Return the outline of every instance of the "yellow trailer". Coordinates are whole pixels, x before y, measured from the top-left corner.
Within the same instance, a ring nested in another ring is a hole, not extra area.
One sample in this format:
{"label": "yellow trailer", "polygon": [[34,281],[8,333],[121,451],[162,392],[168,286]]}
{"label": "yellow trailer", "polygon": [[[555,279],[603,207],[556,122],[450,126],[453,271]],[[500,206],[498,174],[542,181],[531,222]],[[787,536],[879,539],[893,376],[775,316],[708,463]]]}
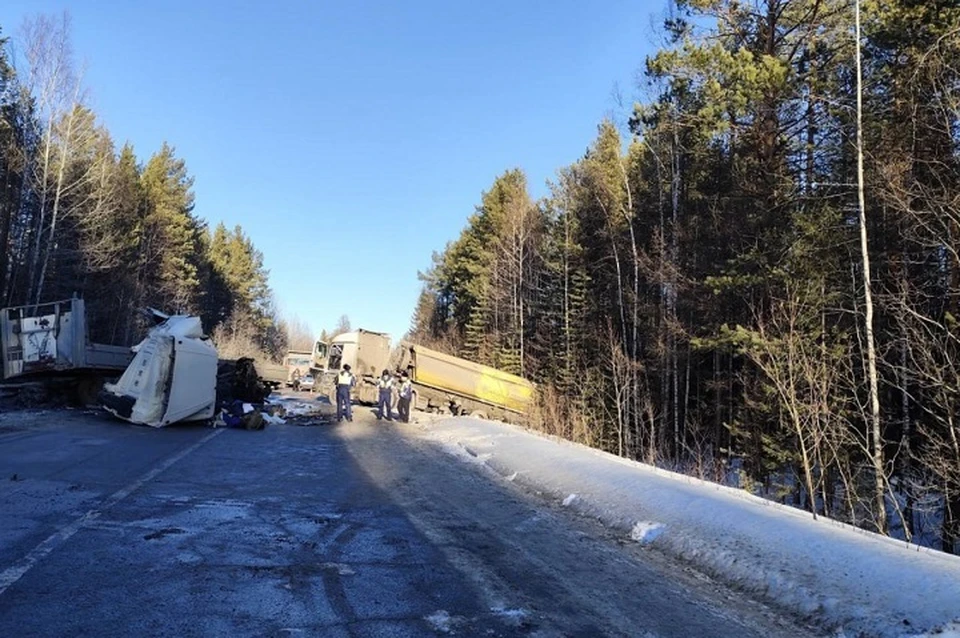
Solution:
{"label": "yellow trailer", "polygon": [[417,407],[428,410],[447,408],[455,414],[467,413],[504,418],[509,414],[521,415],[526,413],[534,400],[534,385],[522,377],[446,354],[408,342],[401,342],[401,351],[400,369],[409,372],[417,394]]}

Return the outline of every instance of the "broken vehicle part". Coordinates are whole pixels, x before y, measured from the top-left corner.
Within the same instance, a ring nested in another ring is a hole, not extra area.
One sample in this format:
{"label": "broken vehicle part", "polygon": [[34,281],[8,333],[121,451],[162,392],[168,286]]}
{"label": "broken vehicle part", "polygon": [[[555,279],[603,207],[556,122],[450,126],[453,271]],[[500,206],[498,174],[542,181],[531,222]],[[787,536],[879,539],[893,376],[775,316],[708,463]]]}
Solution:
{"label": "broken vehicle part", "polygon": [[213,417],[216,405],[217,350],[203,333],[200,320],[196,317],[173,315],[149,331],[147,338],[136,347],[136,356],[116,384],[106,384],[100,397],[103,408],[120,418],[138,424],[161,427],[180,421],[198,421]]}

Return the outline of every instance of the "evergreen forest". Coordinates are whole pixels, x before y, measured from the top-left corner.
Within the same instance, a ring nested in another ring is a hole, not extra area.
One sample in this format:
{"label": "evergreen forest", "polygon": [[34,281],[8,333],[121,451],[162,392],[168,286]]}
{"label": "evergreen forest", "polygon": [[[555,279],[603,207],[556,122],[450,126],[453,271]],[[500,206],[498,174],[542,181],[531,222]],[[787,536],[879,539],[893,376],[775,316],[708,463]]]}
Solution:
{"label": "evergreen forest", "polygon": [[509,167],[485,189],[461,234],[432,259],[412,321],[411,337],[419,342],[527,377],[538,384],[540,401],[533,426],[618,455],[741,487],[818,514],[954,553],[960,534],[960,51],[960,7],[955,0],[862,0],[859,7],[850,0],[677,0],[660,28],[661,47],[641,67],[638,101],[624,118],[600,121],[593,141],[577,161],[558,169],[545,197],[534,200],[523,170]]}

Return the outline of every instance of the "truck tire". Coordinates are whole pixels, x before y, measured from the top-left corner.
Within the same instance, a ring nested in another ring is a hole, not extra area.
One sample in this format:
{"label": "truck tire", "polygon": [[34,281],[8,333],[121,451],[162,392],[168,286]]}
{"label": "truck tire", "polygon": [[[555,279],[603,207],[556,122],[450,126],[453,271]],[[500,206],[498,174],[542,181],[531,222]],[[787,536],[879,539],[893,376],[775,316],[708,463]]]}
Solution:
{"label": "truck tire", "polygon": [[99,376],[86,376],[79,379],[76,388],[76,397],[81,407],[82,406],[97,405],[99,393],[103,389],[104,379]]}

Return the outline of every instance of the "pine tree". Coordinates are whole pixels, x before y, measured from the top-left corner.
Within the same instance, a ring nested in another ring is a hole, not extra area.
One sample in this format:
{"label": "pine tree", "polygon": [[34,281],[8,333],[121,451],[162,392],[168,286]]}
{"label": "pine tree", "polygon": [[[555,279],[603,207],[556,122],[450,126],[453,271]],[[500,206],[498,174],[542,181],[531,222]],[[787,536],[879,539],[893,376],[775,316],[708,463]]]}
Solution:
{"label": "pine tree", "polygon": [[175,312],[194,312],[198,311],[201,294],[200,284],[203,223],[193,215],[192,178],[188,175],[185,162],[175,157],[173,149],[165,143],[148,161],[140,178],[145,202],[139,258],[139,281],[146,293],[145,302]]}

